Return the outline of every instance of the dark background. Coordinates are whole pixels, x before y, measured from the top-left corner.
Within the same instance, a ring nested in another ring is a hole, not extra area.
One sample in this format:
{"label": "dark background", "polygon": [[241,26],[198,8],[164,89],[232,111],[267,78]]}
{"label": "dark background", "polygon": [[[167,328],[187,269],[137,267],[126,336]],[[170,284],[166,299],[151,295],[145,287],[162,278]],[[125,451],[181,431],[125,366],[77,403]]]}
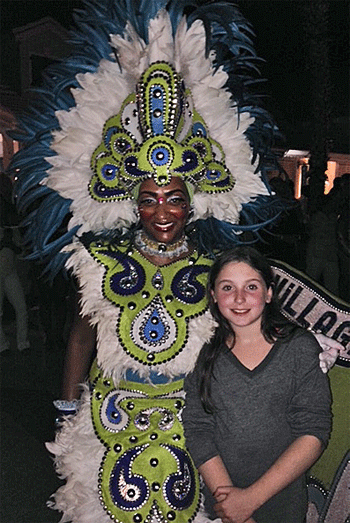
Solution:
{"label": "dark background", "polygon": [[[255,45],[258,55],[266,60],[260,66],[262,77],[268,79],[263,88],[266,94],[264,105],[273,115],[286,137],[288,147],[307,148],[307,136],[297,137],[302,127],[301,123],[310,119],[310,85],[307,69],[307,50],[308,44],[303,27],[303,5],[310,0],[237,0],[237,4],[247,19],[251,22],[256,34]],[[1,74],[0,83],[19,93],[19,55],[12,29],[23,26],[46,16],[51,16],[68,29],[72,26],[73,20],[72,14],[74,9],[82,6],[81,0],[1,0],[0,6],[1,28]],[[330,102],[332,119],[342,118],[349,120],[349,18],[350,4],[349,0],[329,0],[329,28],[328,32],[331,85],[331,97]],[[342,138],[333,147],[333,152],[349,153],[349,126],[343,123],[342,130]],[[45,58],[38,64],[38,70],[45,64]]]}

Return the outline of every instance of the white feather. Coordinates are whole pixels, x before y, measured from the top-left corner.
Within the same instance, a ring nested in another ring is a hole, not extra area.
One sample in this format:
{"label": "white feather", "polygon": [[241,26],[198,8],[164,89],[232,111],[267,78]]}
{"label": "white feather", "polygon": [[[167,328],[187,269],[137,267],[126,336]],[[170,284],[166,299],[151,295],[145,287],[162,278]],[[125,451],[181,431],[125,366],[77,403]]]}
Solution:
{"label": "white feather", "polygon": [[[58,475],[67,482],[52,495],[52,499],[47,505],[63,513],[60,523],[68,522],[75,523],[110,523],[111,519],[102,507],[99,499],[98,486],[98,475],[102,459],[106,449],[96,436],[92,423],[91,416],[90,394],[87,385],[85,385],[80,408],[75,416],[66,418],[57,434],[54,442],[46,443],[47,450],[55,456],[55,465]],[[210,519],[205,514],[202,501],[200,510],[193,521],[195,523],[210,523]],[[157,519],[152,519],[149,523],[159,523]],[[128,521],[132,521],[132,514]]]}
{"label": "white feather", "polygon": [[188,338],[185,348],[170,362],[164,363],[150,368],[136,361],[124,351],[119,342],[116,330],[116,326],[119,320],[120,308],[104,298],[102,292],[102,282],[104,277],[105,269],[92,258],[88,252],[77,240],[72,246],[65,248],[65,252],[72,252],[67,264],[67,269],[71,268],[78,279],[82,290],[82,314],[90,316],[92,324],[97,325],[97,345],[98,363],[106,376],[112,376],[116,385],[122,378],[128,368],[138,372],[143,377],[148,377],[151,370],[161,373],[171,378],[180,374],[186,374],[193,370],[199,352],[203,344],[211,338],[215,326],[215,322],[209,312],[190,320],[188,324]]}
{"label": "white feather", "polygon": [[[238,115],[231,103],[229,93],[224,87],[228,77],[222,69],[213,70],[214,55],[205,56],[205,32],[202,22],[196,20],[188,30],[186,19],[181,20],[174,41],[169,15],[162,10],[150,24],[148,46],[128,23],[123,36],[111,34],[111,45],[117,49],[119,63],[102,60],[96,73],[78,74],[77,78],[80,87],[73,90],[76,106],[69,111],[58,111],[57,116],[61,130],[54,133],[52,147],[57,155],[47,159],[52,166],[44,183],[72,202],[71,206],[72,216],[68,227],[80,226],[79,234],[90,231],[97,232],[129,225],[136,220],[133,201],[100,204],[90,197],[88,187],[92,174],[90,167],[91,155],[100,142],[105,121],[117,113],[128,94],[135,91],[136,83],[149,64],[158,60],[169,61],[183,76],[185,85],[191,89],[195,107],[207,124],[211,136],[221,144],[226,154],[226,163],[237,182],[232,191],[214,196],[196,193],[194,197],[195,219],[212,215],[221,220],[237,222],[242,204],[268,192],[251,164],[251,151],[244,134],[252,119],[247,115]],[[83,396],[82,407],[75,418],[66,420],[54,443],[48,444],[48,449],[55,454],[57,471],[67,482],[55,493],[53,505],[64,513],[61,522],[86,523],[107,523],[111,521],[100,504],[97,491],[99,466],[105,449],[95,435],[91,420],[89,393],[86,387]],[[120,346],[116,331],[120,310],[102,296],[104,268],[95,261],[77,239],[62,250],[72,253],[67,263],[79,280],[82,292],[82,313],[90,316],[92,324],[97,326],[98,362],[106,376],[111,375],[117,384],[129,368],[147,378],[151,369],[132,359]],[[189,321],[189,336],[183,351],[173,360],[152,369],[171,378],[180,374],[186,374],[192,370],[203,343],[210,339],[215,324],[209,312]],[[202,510],[194,519],[194,523],[210,523]]]}
{"label": "white feather", "polygon": [[174,61],[174,44],[172,34],[172,27],[168,13],[163,8],[151,22],[150,20],[148,32],[149,44],[148,48],[149,62],[150,64],[158,61],[166,61],[173,65]]}
{"label": "white feather", "polygon": [[149,25],[149,46],[138,35],[129,23],[124,35],[111,35],[111,44],[116,47],[122,71],[117,63],[102,60],[97,72],[76,75],[81,87],[73,90],[77,106],[69,111],[58,111],[57,116],[62,130],[54,133],[52,148],[58,155],[47,159],[52,166],[43,182],[67,199],[73,200],[71,207],[73,214],[69,227],[82,225],[81,231],[100,231],[104,229],[113,229],[122,225],[128,226],[135,221],[132,202],[128,201],[99,203],[90,197],[88,186],[91,178],[90,159],[93,152],[100,142],[103,125],[107,119],[119,111],[122,103],[129,93],[134,91],[136,83],[147,66],[156,59],[170,61],[183,76],[186,86],[191,89],[196,110],[201,114],[209,128],[210,135],[222,145],[226,155],[226,164],[236,181],[234,188],[226,193],[213,195],[195,194],[195,219],[212,215],[221,220],[237,223],[242,204],[254,199],[260,194],[269,194],[259,175],[254,173],[255,168],[251,163],[251,151],[244,133],[253,120],[246,114],[238,115],[230,100],[230,94],[224,87],[228,75],[220,68],[215,71],[212,64],[214,56],[205,57],[205,32],[202,22],[198,20],[188,29],[185,18],[180,22],[174,41],[168,13],[163,9]]}

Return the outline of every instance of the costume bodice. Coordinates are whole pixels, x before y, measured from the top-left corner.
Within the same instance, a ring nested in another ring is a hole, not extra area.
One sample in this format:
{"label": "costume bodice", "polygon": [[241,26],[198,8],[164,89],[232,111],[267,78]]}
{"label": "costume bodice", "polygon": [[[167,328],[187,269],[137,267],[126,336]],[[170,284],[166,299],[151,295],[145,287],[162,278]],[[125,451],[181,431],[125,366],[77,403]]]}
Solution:
{"label": "costume bodice", "polygon": [[[213,324],[208,309],[205,288],[211,260],[195,251],[186,257],[163,266],[157,266],[152,263],[126,241],[117,245],[104,241],[94,241],[88,243],[84,242],[86,251],[91,257],[83,263],[94,264],[95,270],[77,272],[80,277],[83,301],[98,329],[98,358],[100,367],[110,373],[111,371],[108,354],[113,350],[115,358],[114,364],[123,369],[122,375],[130,368],[147,376],[153,371],[172,376],[192,370],[192,365],[203,343],[211,336]],[[89,276],[96,273],[100,274],[98,278],[94,277],[94,287]],[[96,263],[101,270],[96,271]],[[82,260],[75,259],[81,264]]]}

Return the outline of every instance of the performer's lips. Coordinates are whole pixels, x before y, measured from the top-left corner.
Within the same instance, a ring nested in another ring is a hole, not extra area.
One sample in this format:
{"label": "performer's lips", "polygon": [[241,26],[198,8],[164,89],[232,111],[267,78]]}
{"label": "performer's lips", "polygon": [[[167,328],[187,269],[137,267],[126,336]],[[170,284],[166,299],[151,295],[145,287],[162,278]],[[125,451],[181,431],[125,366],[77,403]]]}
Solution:
{"label": "performer's lips", "polygon": [[245,309],[243,310],[233,310],[232,312],[235,314],[242,314],[242,315],[250,311],[248,310],[250,309]]}

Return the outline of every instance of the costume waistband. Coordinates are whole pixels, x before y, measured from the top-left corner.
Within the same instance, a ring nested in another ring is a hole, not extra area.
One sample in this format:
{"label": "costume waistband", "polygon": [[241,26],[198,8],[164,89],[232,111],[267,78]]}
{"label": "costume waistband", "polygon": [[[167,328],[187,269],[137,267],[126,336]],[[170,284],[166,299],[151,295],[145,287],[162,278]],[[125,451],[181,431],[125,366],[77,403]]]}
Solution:
{"label": "costume waistband", "polygon": [[[178,375],[171,378],[163,374],[151,371],[148,377],[141,377],[138,372],[131,369],[127,369],[123,377],[123,381],[132,382],[140,384],[157,385],[164,385],[171,384],[175,382],[179,382],[185,378],[185,374]],[[95,359],[92,365],[90,372],[90,381],[93,382],[99,377],[102,372]]]}

